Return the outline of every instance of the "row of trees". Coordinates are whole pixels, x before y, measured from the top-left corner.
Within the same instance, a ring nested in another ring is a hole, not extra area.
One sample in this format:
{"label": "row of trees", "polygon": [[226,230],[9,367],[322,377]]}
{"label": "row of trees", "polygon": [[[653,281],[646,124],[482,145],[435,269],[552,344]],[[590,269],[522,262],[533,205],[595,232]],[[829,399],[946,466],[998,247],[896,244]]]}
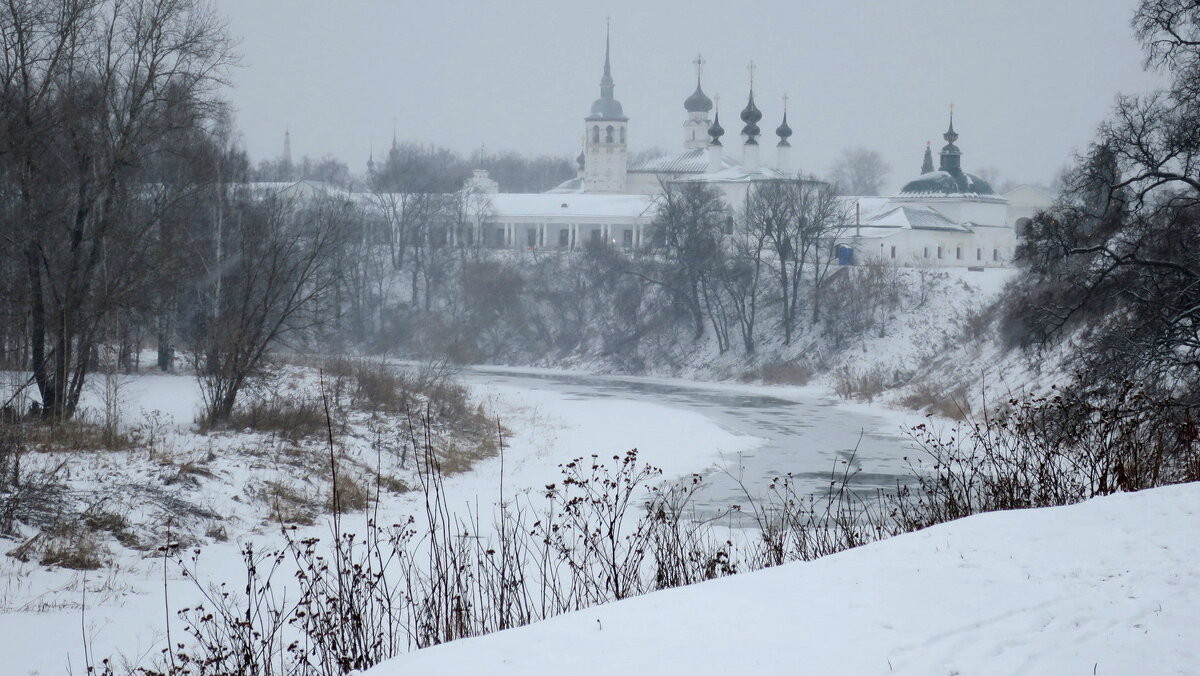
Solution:
{"label": "row of trees", "polygon": [[[89,375],[97,369],[134,365],[144,339],[153,336],[162,368],[172,368],[177,344],[193,356],[214,422],[228,416],[237,396],[280,336],[311,324],[319,300],[335,284],[334,264],[347,242],[347,208],[336,201],[258,194],[248,186],[249,162],[231,143],[232,127],[218,92],[233,58],[223,26],[202,0],[32,0],[0,6],[0,279],[0,360],[5,368],[29,372],[40,415],[57,420],[74,415]],[[1,404],[11,413],[20,391]]]}

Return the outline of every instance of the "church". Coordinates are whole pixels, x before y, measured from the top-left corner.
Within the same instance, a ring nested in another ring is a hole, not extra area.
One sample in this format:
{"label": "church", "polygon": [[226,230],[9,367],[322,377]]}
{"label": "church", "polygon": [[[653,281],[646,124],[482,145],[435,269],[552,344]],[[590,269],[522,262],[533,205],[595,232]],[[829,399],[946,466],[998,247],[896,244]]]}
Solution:
{"label": "church", "polygon": [[[793,168],[786,108],[775,131],[774,153],[764,159],[761,147],[763,114],[754,103],[753,66],[748,101],[739,116],[742,124],[740,149],[728,153],[722,140],[726,133],[712,99],[703,92],[699,57],[695,90],[684,100],[683,146],[677,153],[630,164],[628,146],[629,119],[616,95],[608,34],[599,93],[584,121],[583,147],[577,159],[577,176],[543,194],[498,193],[496,184],[481,170],[468,182],[468,189],[490,196],[493,211],[486,242],[496,247],[518,249],[572,249],[593,241],[631,249],[645,245],[662,183],[699,180],[716,188],[734,210],[740,206],[756,181],[803,180]],[[995,267],[1009,265],[1017,242],[1008,198],[996,194],[987,181],[963,171],[952,114],[936,170],[928,144],[921,173],[892,197],[843,197],[849,224],[838,244],[839,261],[845,265],[875,259],[907,266]]]}

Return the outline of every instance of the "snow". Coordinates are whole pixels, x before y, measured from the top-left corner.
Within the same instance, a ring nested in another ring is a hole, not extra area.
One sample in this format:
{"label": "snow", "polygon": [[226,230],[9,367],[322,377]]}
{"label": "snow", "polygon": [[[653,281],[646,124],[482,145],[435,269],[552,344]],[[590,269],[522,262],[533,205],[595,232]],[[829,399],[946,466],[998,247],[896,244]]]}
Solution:
{"label": "snow", "polygon": [[[164,569],[154,554],[113,547],[113,568],[85,573],[47,568],[4,555],[20,543],[0,539],[0,674],[63,674],[70,663],[81,673],[83,635],[88,635],[94,656],[126,656],[133,660],[157,657],[168,612],[164,609]],[[506,429],[503,475],[506,495],[538,488],[559,479],[558,464],[595,453],[603,458],[637,447],[642,460],[663,468],[668,477],[705,469],[725,456],[754,448],[761,440],[729,430],[699,412],[643,400],[587,399],[556,391],[487,383],[487,376],[473,380],[472,392]],[[214,475],[196,487],[179,484],[167,488],[178,497],[223,515],[230,541],[202,543],[201,571],[208,582],[235,581],[245,576],[238,549],[248,541],[260,548],[280,545],[274,526],[264,523],[263,506],[246,492],[252,481],[287,477],[251,434],[198,437],[187,431],[201,400],[193,377],[146,374],[122,380],[119,392],[125,413],[125,427],[143,425],[155,414],[169,435],[173,465],[148,459],[145,450],[72,454],[73,488],[104,492],[109,505],[126,500],[124,486],[163,486],[163,472],[174,472],[180,463],[202,457],[215,447],[216,459],[203,466]],[[461,513],[498,497],[502,461],[497,457],[478,462],[473,470],[445,478],[445,489],[449,506]],[[174,564],[167,564],[166,585],[171,609],[193,605],[199,600],[192,581],[182,578]],[[391,495],[380,507],[381,522],[399,522],[404,515],[420,513],[416,494]],[[319,523],[297,534],[329,539],[328,524]],[[137,506],[128,515],[131,521],[156,519],[153,512]],[[347,515],[343,524],[349,531],[361,527],[363,515]],[[92,408],[101,405],[100,392],[92,391],[84,403]],[[286,375],[280,387],[292,386],[296,379]],[[317,484],[297,486],[315,491],[326,490]]]}
{"label": "snow", "polygon": [[1200,661],[1200,483],[1105,497],[1070,507],[986,514],[916,532],[807,563],[798,563],[618,602],[488,636],[454,642],[401,656],[366,672],[370,676],[483,673],[660,674],[763,673],[862,674],[1137,674],[1193,674]]}

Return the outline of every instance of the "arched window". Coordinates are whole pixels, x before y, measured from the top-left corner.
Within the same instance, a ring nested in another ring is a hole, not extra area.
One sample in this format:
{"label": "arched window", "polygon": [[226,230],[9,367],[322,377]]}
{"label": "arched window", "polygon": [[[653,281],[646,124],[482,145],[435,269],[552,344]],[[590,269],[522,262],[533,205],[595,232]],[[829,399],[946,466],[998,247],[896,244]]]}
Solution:
{"label": "arched window", "polygon": [[957,260],[961,260],[963,256],[962,255],[962,247],[960,246],[956,248],[956,258]]}
{"label": "arched window", "polygon": [[595,125],[592,130],[592,139],[591,139],[593,143],[600,143],[600,127],[597,125]]}
{"label": "arched window", "polygon": [[623,126],[620,129],[620,143],[625,144],[626,142],[626,130]]}
{"label": "arched window", "polygon": [[937,248],[937,258],[942,260],[943,256],[943,247],[939,246]]}
{"label": "arched window", "polygon": [[981,248],[977,248],[977,260],[982,260],[982,250]]}
{"label": "arched window", "polygon": [[606,134],[605,143],[614,143],[614,127],[610,124],[606,129]]}
{"label": "arched window", "polygon": [[994,248],[993,253],[993,261],[999,261],[999,250]]}

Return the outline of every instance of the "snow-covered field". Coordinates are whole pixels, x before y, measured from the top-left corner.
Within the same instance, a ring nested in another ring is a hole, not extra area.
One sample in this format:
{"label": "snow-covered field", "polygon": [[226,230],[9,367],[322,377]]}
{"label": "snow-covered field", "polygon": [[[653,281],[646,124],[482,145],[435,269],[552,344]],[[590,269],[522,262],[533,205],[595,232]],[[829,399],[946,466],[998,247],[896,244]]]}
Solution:
{"label": "snow-covered field", "polygon": [[901,536],[810,562],[793,564],[643,596],[558,617],[537,624],[413,652],[368,671],[369,676],[489,674],[911,674],[924,676],[962,674],[1200,674],[1200,484],[1189,484],[1111,496],[1068,507],[985,514]]}
{"label": "snow-covered field", "polygon": [[[605,456],[638,447],[642,458],[675,475],[703,469],[732,454],[752,449],[760,440],[728,430],[700,413],[646,401],[590,400],[557,392],[491,384],[484,378],[473,385],[473,392],[512,434],[505,438],[505,455],[480,461],[471,471],[447,477],[445,489],[450,509],[476,508],[499,499],[502,471],[506,496],[559,479],[558,464],[595,453]],[[122,655],[136,663],[158,655],[169,610],[195,604],[199,597],[192,583],[152,554],[112,546],[110,568],[86,573],[42,567],[35,561],[24,563],[5,555],[21,543],[0,539],[0,674],[47,674],[82,673],[84,635],[95,657]],[[159,412],[174,458],[170,463],[149,459],[140,450],[74,454],[71,459],[77,489],[98,490],[111,483],[113,501],[132,483],[159,484],[181,464],[207,455],[209,441],[186,431],[199,402],[194,380],[185,376],[144,375],[130,380],[120,391],[132,425]],[[244,574],[238,547],[247,541],[264,548],[280,544],[276,529],[245,492],[251,477],[271,472],[275,458],[262,454],[255,439],[238,434],[220,441],[224,450],[204,466],[208,476],[168,487],[178,497],[225,515],[227,542],[203,541],[200,573],[210,582],[237,581]],[[419,511],[414,493],[386,498],[379,512],[380,522],[392,522]],[[328,538],[329,526],[323,521],[298,533]],[[365,515],[346,516],[343,527],[351,531],[365,522]],[[131,519],[155,519],[153,512],[130,513]],[[305,490],[325,491],[314,483]]]}

